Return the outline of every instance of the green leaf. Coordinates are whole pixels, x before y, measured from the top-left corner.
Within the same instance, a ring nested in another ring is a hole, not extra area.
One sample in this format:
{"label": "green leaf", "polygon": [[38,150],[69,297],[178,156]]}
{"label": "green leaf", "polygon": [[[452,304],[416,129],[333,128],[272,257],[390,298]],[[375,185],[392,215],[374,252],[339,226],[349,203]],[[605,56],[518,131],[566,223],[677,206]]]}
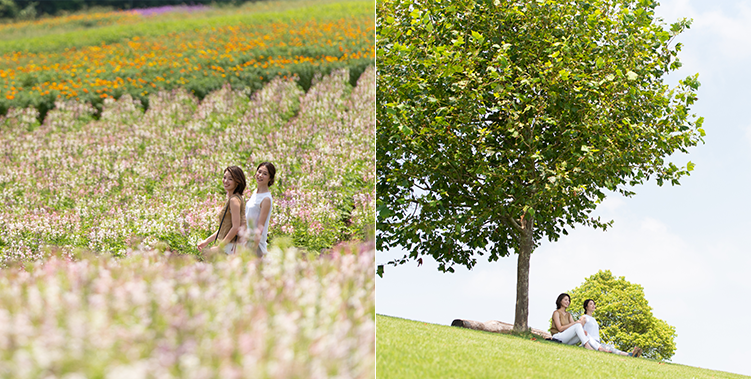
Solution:
{"label": "green leaf", "polygon": [[481,34],[476,32],[477,31],[472,31],[471,33],[472,37],[480,43],[484,42],[484,38]]}
{"label": "green leaf", "polygon": [[399,127],[400,132],[403,134],[408,136],[412,134],[412,132],[413,132],[411,128],[403,124],[400,124]]}
{"label": "green leaf", "polygon": [[380,220],[385,220],[392,216],[394,213],[390,208],[384,205],[379,205],[378,210],[378,215]]}

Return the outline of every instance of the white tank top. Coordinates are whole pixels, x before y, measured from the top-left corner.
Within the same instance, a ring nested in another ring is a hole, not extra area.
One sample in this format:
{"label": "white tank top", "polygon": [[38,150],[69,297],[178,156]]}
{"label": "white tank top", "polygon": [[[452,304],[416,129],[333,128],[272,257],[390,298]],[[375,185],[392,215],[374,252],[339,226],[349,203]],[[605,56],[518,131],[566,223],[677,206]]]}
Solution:
{"label": "white tank top", "polygon": [[599,325],[594,317],[589,315],[585,314],[586,322],[583,328],[588,334],[588,338],[589,337],[599,342],[600,342],[599,329]]}
{"label": "white tank top", "polygon": [[259,244],[259,249],[261,253],[265,255],[267,252],[267,240],[268,228],[273,206],[273,199],[270,192],[263,193],[259,194],[254,192],[246,204],[246,209],[245,211],[248,229],[251,233],[249,237],[249,243],[253,242],[255,228],[259,221],[258,220],[261,210],[261,204],[264,199],[268,198],[271,202],[268,215],[264,221],[264,225],[263,230]]}

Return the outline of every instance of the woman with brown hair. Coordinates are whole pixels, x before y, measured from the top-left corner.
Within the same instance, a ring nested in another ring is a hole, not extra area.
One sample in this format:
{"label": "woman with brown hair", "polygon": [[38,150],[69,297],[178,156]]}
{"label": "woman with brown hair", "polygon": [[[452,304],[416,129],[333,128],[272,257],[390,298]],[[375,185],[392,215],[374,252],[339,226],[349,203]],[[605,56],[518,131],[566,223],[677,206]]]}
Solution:
{"label": "woman with brown hair", "polygon": [[553,313],[551,323],[550,331],[552,339],[565,344],[572,345],[580,343],[587,349],[594,350],[590,343],[590,339],[585,332],[583,328],[585,322],[582,318],[578,321],[574,321],[573,317],[567,310],[570,304],[570,295],[563,293],[558,296],[556,303],[557,308]]}
{"label": "woman with brown hair", "polygon": [[245,203],[242,194],[246,186],[246,180],[242,169],[236,165],[225,168],[222,181],[223,186],[227,194],[227,200],[224,206],[218,215],[219,230],[197,245],[198,249],[202,251],[212,242],[219,241],[219,246],[215,246],[208,250],[210,255],[219,252],[220,246],[224,246],[224,252],[227,254],[232,254],[236,252],[236,248],[238,235],[241,230],[246,224],[245,213],[244,214]]}

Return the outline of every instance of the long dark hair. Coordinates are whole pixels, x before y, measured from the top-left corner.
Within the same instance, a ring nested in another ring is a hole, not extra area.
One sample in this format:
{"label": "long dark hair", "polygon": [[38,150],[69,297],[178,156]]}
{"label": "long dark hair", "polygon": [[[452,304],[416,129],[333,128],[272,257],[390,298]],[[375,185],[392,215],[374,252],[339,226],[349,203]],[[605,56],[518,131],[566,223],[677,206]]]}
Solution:
{"label": "long dark hair", "polygon": [[557,297],[556,304],[556,310],[561,308],[561,303],[563,299],[563,298],[568,297],[570,301],[570,295],[566,293],[562,293]]}
{"label": "long dark hair", "polygon": [[238,184],[233,193],[242,195],[242,194],[246,187],[246,179],[243,171],[240,167],[236,166],[230,166],[225,169],[224,172],[229,172],[234,181]]}
{"label": "long dark hair", "polygon": [[268,186],[272,186],[274,182],[275,174],[276,170],[273,164],[269,162],[262,162],[257,166],[256,173],[260,167],[264,166],[267,168],[269,175],[269,179]]}
{"label": "long dark hair", "polygon": [[587,314],[587,307],[589,302],[594,302],[594,300],[592,299],[586,299],[583,304],[584,314]]}

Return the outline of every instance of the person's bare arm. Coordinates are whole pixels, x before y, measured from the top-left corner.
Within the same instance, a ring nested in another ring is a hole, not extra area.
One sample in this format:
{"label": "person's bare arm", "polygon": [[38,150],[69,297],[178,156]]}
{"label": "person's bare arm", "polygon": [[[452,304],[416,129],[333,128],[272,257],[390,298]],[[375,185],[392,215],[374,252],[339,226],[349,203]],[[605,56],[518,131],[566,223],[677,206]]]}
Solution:
{"label": "person's bare arm", "polygon": [[242,226],[241,219],[241,207],[240,200],[236,197],[233,196],[230,200],[230,207],[232,226],[225,237],[221,242],[226,245],[231,242],[237,234]]}
{"label": "person's bare arm", "polygon": [[253,251],[257,248],[260,242],[261,237],[263,233],[263,230],[266,225],[266,220],[269,214],[271,206],[271,199],[267,198],[263,199],[261,203],[259,217],[256,223],[253,233],[254,242]]}

